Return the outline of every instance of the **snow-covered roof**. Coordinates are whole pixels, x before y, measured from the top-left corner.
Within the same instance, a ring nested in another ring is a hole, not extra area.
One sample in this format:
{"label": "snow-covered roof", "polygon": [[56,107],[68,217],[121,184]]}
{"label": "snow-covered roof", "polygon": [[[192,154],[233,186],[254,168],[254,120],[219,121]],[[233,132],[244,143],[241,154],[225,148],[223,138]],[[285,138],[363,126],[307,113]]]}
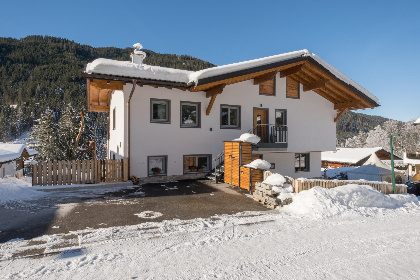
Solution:
{"label": "snow-covered roof", "polygon": [[321,161],[337,162],[355,164],[361,160],[368,157],[374,153],[378,151],[384,149],[381,147],[375,147],[373,148],[339,148],[338,147],[336,151],[331,151],[321,152]]}
{"label": "snow-covered roof", "polygon": [[157,80],[168,81],[180,83],[190,83],[189,75],[195,72],[170,68],[156,66],[152,66],[144,64],[140,65],[129,61],[119,61],[108,59],[102,58],[98,58],[92,62],[87,64],[85,72],[89,74],[97,73],[95,74],[113,75],[134,78],[139,78]]}
{"label": "snow-covered roof", "polygon": [[143,64],[138,64],[127,61],[119,61],[102,58],[97,59],[92,62],[87,64],[85,71],[88,74],[98,74],[147,79],[180,83],[191,85],[198,85],[201,80],[207,79],[220,76],[230,73],[243,71],[248,69],[252,69],[277,63],[299,58],[311,58],[327,70],[338,79],[347,84],[353,87],[378,104],[378,98],[322,59],[318,56],[306,50],[297,51],[266,57],[237,63],[214,67],[198,71],[189,71],[149,65]]}
{"label": "snow-covered roof", "polygon": [[20,157],[22,153],[25,148],[25,145],[23,144],[14,144],[0,143],[0,162],[5,162],[10,161],[16,159]]}

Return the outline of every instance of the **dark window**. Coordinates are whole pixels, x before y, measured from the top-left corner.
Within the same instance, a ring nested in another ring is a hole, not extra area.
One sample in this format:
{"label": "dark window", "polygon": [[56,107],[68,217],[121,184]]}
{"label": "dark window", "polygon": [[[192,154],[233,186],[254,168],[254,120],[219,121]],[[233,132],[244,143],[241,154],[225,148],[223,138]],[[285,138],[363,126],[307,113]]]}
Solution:
{"label": "dark window", "polygon": [[184,157],[184,173],[197,172],[209,172],[211,167],[210,165],[210,161],[211,155],[187,155],[185,156]]}
{"label": "dark window", "polygon": [[167,173],[167,157],[166,155],[164,156],[149,156],[148,159],[148,176],[159,176],[166,175]]}
{"label": "dark window", "polygon": [[240,128],[240,106],[225,105],[221,105],[221,128]]}
{"label": "dark window", "polygon": [[190,102],[181,102],[181,127],[200,127],[200,103]]}
{"label": "dark window", "polygon": [[300,97],[300,86],[299,82],[290,77],[286,77],[286,97],[288,98],[292,98],[299,99]]}
{"label": "dark window", "polygon": [[275,124],[278,128],[278,126],[283,126],[287,125],[287,110],[285,109],[276,109],[275,112]]}
{"label": "dark window", "polygon": [[155,99],[151,99],[151,120],[149,121],[156,123],[170,123],[170,100]]}
{"label": "dark window", "polygon": [[300,154],[295,154],[295,170],[296,172],[300,171],[304,171],[308,172],[309,170],[309,153],[298,153]]}
{"label": "dark window", "polygon": [[259,94],[262,95],[275,95],[275,84],[276,86],[275,80],[276,82],[275,77],[274,78],[267,81],[261,82],[259,85]]}
{"label": "dark window", "polygon": [[117,129],[116,128],[116,108],[114,108],[113,111],[113,130]]}

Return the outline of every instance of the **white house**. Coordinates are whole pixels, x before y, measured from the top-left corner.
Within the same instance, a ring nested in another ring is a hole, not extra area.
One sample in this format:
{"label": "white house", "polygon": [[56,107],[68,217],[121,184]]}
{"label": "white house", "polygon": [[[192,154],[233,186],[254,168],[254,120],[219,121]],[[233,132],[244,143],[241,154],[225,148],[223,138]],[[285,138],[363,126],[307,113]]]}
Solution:
{"label": "white house", "polygon": [[260,136],[262,140],[252,153],[272,163],[273,171],[293,177],[319,177],[321,165],[321,151],[335,150],[336,138],[336,120],[347,110],[373,108],[379,105],[377,98],[316,55],[304,50],[196,71],[180,70],[142,64],[145,53],[140,50],[141,46],[136,44],[131,63],[99,58],[88,64],[83,73],[87,80],[88,110],[109,113],[108,158],[129,158],[129,175],[141,178],[156,176],[200,176],[214,168],[215,164],[212,159],[223,151],[225,141],[236,139],[243,133],[251,132]]}
{"label": "white house", "polygon": [[37,151],[29,149],[23,144],[16,144],[0,143],[0,178],[7,176],[12,176],[20,172],[23,176],[24,159],[37,154]]}

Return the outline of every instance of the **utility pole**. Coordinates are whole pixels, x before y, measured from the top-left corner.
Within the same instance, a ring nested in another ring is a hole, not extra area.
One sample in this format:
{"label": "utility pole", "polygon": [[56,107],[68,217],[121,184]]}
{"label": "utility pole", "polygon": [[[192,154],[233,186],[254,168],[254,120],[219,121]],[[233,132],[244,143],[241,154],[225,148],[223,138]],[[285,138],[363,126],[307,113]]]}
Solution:
{"label": "utility pole", "polygon": [[391,163],[392,179],[393,193],[396,194],[395,178],[394,169],[394,163],[393,146],[393,137],[400,137],[401,135],[397,134],[399,135],[390,135],[390,140],[391,158]]}

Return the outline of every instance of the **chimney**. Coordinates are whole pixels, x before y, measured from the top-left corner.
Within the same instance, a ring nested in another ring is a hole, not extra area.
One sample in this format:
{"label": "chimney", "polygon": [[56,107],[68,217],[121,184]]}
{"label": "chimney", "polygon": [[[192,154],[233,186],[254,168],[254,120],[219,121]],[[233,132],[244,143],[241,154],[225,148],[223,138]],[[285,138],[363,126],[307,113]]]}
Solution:
{"label": "chimney", "polygon": [[146,57],[146,53],[140,50],[143,48],[141,44],[139,43],[137,43],[133,45],[134,49],[133,53],[131,54],[132,62],[137,64],[142,65],[144,57],[145,59]]}

